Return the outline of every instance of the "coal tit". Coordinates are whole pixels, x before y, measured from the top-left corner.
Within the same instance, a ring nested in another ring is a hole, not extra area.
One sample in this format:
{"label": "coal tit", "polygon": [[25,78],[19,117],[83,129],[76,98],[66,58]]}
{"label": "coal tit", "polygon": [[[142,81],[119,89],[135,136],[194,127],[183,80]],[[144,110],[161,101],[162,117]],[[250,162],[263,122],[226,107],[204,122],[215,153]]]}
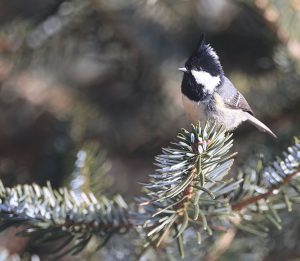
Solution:
{"label": "coal tit", "polygon": [[260,130],[266,132],[276,138],[276,136],[266,125],[254,117],[252,110],[244,97],[234,86],[229,79],[225,76],[217,54],[209,44],[205,44],[204,34],[202,35],[199,46],[184,65],[186,66],[178,69],[184,73],[181,88],[184,107],[188,116],[189,116],[192,121],[206,121],[209,119],[216,121],[217,124],[222,125],[229,131],[233,130],[243,122],[248,120]]}

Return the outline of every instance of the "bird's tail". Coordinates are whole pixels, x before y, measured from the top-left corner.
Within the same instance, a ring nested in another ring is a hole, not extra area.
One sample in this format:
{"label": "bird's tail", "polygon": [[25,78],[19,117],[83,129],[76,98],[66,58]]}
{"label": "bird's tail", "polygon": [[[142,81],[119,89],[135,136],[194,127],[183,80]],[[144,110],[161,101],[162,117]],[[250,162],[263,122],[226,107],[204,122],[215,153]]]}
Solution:
{"label": "bird's tail", "polygon": [[263,123],[253,116],[249,114],[248,116],[248,120],[260,130],[264,132],[266,132],[275,138],[277,138],[277,136]]}

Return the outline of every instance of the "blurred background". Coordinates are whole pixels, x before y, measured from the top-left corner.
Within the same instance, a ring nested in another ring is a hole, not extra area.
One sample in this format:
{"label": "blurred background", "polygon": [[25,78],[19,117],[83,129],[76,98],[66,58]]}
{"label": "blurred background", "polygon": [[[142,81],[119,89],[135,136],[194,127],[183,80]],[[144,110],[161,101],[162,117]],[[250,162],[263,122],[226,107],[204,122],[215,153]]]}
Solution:
{"label": "blurred background", "polygon": [[[152,162],[155,155],[174,138],[179,129],[190,125],[184,114],[181,102],[180,86],[182,74],[178,71],[197,44],[201,33],[205,31],[207,40],[219,54],[225,72],[247,99],[257,117],[267,124],[280,138],[275,140],[246,123],[235,132],[236,168],[249,163],[263,152],[267,161],[280,153],[285,146],[291,144],[293,136],[300,134],[300,0],[121,0],[75,0],[71,1],[55,0],[14,0],[8,1],[0,0],[0,177],[6,186],[34,182],[44,185],[48,179],[55,187],[68,185],[74,175],[81,151],[93,144],[105,165],[101,170],[106,175],[97,181],[98,185],[105,184],[107,193],[120,193],[129,200],[140,193],[140,182],[145,181],[153,168]],[[267,240],[248,236],[236,241],[222,258],[226,260],[278,260],[295,260],[300,257],[300,249],[297,243],[300,211],[295,211],[287,216],[289,232],[279,232]],[[34,252],[26,240],[13,238],[14,230],[0,234],[0,244],[6,247],[13,253],[21,253],[28,249]]]}

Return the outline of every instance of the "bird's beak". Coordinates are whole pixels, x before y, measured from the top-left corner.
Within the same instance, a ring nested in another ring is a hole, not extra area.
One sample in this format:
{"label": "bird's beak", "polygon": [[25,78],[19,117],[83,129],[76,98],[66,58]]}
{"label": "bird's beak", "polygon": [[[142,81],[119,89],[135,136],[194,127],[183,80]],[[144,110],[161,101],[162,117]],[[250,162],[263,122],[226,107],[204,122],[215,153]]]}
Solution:
{"label": "bird's beak", "polygon": [[178,70],[182,72],[187,72],[188,70],[184,67],[178,68]]}

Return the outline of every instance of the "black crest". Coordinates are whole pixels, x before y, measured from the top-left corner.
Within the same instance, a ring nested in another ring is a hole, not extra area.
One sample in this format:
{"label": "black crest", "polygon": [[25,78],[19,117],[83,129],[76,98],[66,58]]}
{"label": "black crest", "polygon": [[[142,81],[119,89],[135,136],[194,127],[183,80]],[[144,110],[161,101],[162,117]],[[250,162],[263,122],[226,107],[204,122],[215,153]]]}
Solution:
{"label": "black crest", "polygon": [[205,46],[205,35],[203,32],[200,37],[200,38],[197,48],[194,52],[194,54],[200,53],[204,50]]}
{"label": "black crest", "polygon": [[222,77],[223,73],[222,67],[221,65],[218,56],[211,46],[210,45],[205,43],[205,35],[206,34],[202,33],[197,47],[185,64],[185,67],[189,70],[200,70],[205,71],[209,73],[214,76],[221,75]]}

